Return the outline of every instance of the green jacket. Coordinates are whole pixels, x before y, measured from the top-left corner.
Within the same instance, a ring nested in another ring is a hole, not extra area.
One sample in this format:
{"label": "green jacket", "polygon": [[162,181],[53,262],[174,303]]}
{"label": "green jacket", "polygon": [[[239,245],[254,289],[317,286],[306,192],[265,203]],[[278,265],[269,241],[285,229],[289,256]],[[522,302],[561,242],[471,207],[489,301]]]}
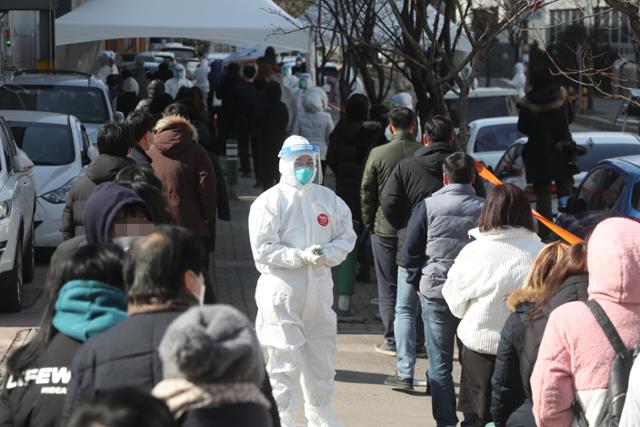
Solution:
{"label": "green jacket", "polygon": [[405,132],[398,132],[390,142],[381,146],[373,148],[370,153],[365,166],[361,188],[361,204],[363,225],[368,230],[379,236],[388,237],[393,237],[397,235],[397,230],[391,226],[384,215],[380,206],[380,198],[388,178],[400,160],[412,156],[422,145],[416,141],[412,134]]}

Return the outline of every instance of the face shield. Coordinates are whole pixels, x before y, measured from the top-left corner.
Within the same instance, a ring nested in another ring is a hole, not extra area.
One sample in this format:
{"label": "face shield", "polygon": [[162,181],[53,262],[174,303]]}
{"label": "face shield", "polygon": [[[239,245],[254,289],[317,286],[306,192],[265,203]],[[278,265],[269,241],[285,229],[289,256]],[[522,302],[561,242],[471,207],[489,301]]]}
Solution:
{"label": "face shield", "polygon": [[[301,144],[284,147],[280,150],[278,157],[283,161],[287,163],[287,168],[290,172],[291,176],[286,177],[292,184],[304,186],[312,182],[320,184],[323,182],[322,170],[320,160],[320,147],[314,144]],[[312,165],[304,162],[303,156],[311,157]]]}

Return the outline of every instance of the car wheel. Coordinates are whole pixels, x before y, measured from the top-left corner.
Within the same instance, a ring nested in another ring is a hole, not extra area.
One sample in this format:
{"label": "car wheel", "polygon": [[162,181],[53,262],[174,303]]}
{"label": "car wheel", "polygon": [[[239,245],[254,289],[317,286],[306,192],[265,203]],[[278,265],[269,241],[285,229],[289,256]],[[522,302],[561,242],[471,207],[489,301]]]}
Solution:
{"label": "car wheel", "polygon": [[22,238],[20,237],[17,244],[15,260],[14,261],[14,268],[9,272],[5,273],[7,281],[1,280],[8,285],[4,291],[1,308],[7,312],[19,312],[21,308],[23,296],[23,263]]}
{"label": "car wheel", "polygon": [[34,232],[32,231],[26,248],[23,255],[23,283],[29,283],[33,280],[35,273],[35,247]]}

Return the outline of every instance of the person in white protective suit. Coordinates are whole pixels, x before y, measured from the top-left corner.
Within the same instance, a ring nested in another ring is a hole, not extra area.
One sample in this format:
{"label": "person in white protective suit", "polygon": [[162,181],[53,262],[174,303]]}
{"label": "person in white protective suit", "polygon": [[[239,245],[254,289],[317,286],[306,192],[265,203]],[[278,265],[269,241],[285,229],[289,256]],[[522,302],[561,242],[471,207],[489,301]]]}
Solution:
{"label": "person in white protective suit", "polygon": [[199,65],[193,73],[193,78],[195,86],[199,88],[202,93],[205,103],[208,98],[208,94],[210,89],[210,85],[208,75],[210,71],[209,61],[205,58],[202,58]]}
{"label": "person in white protective suit", "polygon": [[181,64],[177,64],[174,69],[174,77],[173,77],[165,82],[165,92],[171,96],[175,99],[178,92],[181,87],[193,87],[193,83],[185,77],[185,67]]}
{"label": "person in white protective suit", "polygon": [[313,183],[314,178],[320,179],[319,149],[302,137],[293,135],[286,140],[279,155],[280,183],[260,195],[251,207],[249,215],[249,231],[252,250],[257,269],[260,273],[256,290],[257,315],[256,330],[259,341],[267,353],[267,368],[283,427],[294,427],[297,407],[300,401],[300,385],[303,393],[305,414],[309,427],[332,427],[341,425],[336,420],[330,404],[334,387],[337,324],[336,315],[332,309],[333,299],[333,285],[331,268],[342,263],[355,245],[356,235],[352,227],[351,213],[345,202],[330,189]]}
{"label": "person in white protective suit", "polygon": [[519,98],[523,98],[526,94],[526,81],[525,68],[522,63],[519,62],[514,65],[514,77],[510,80],[506,82],[517,91]]}

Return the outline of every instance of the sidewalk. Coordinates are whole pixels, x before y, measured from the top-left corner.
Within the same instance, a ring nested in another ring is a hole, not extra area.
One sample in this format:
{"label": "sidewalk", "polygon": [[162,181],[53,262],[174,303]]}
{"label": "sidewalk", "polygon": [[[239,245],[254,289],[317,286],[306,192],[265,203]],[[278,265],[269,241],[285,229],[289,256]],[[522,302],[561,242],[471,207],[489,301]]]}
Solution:
{"label": "sidewalk", "polygon": [[[586,112],[577,112],[575,122],[576,124],[592,128],[603,131],[623,131],[623,120],[621,116],[616,123],[616,118],[620,110],[621,105],[623,104],[623,100],[600,98],[602,97],[594,97],[593,102],[593,110]],[[636,134],[638,131],[638,117],[628,117],[624,131]]]}
{"label": "sidewalk", "polygon": [[[424,387],[417,387],[413,395],[393,391],[383,384],[384,378],[395,371],[395,358],[379,354],[373,350],[382,338],[382,324],[374,318],[378,307],[369,303],[376,295],[375,277],[372,273],[372,281],[368,283],[357,283],[353,300],[353,313],[361,322],[353,323],[338,323],[337,387],[332,404],[340,420],[347,426],[359,427],[412,425],[435,426],[431,413],[431,399],[424,394]],[[231,202],[232,221],[218,223],[214,268],[215,286],[219,301],[233,305],[254,320],[257,308],[254,299],[255,286],[258,274],[253,263],[249,244],[247,220],[249,208],[260,192],[252,188],[253,179],[241,178],[237,189],[238,199]],[[416,371],[416,380],[424,380],[427,360],[418,360]],[[459,364],[455,363],[454,379],[457,385],[460,375]],[[300,410],[299,421],[304,419]]]}

